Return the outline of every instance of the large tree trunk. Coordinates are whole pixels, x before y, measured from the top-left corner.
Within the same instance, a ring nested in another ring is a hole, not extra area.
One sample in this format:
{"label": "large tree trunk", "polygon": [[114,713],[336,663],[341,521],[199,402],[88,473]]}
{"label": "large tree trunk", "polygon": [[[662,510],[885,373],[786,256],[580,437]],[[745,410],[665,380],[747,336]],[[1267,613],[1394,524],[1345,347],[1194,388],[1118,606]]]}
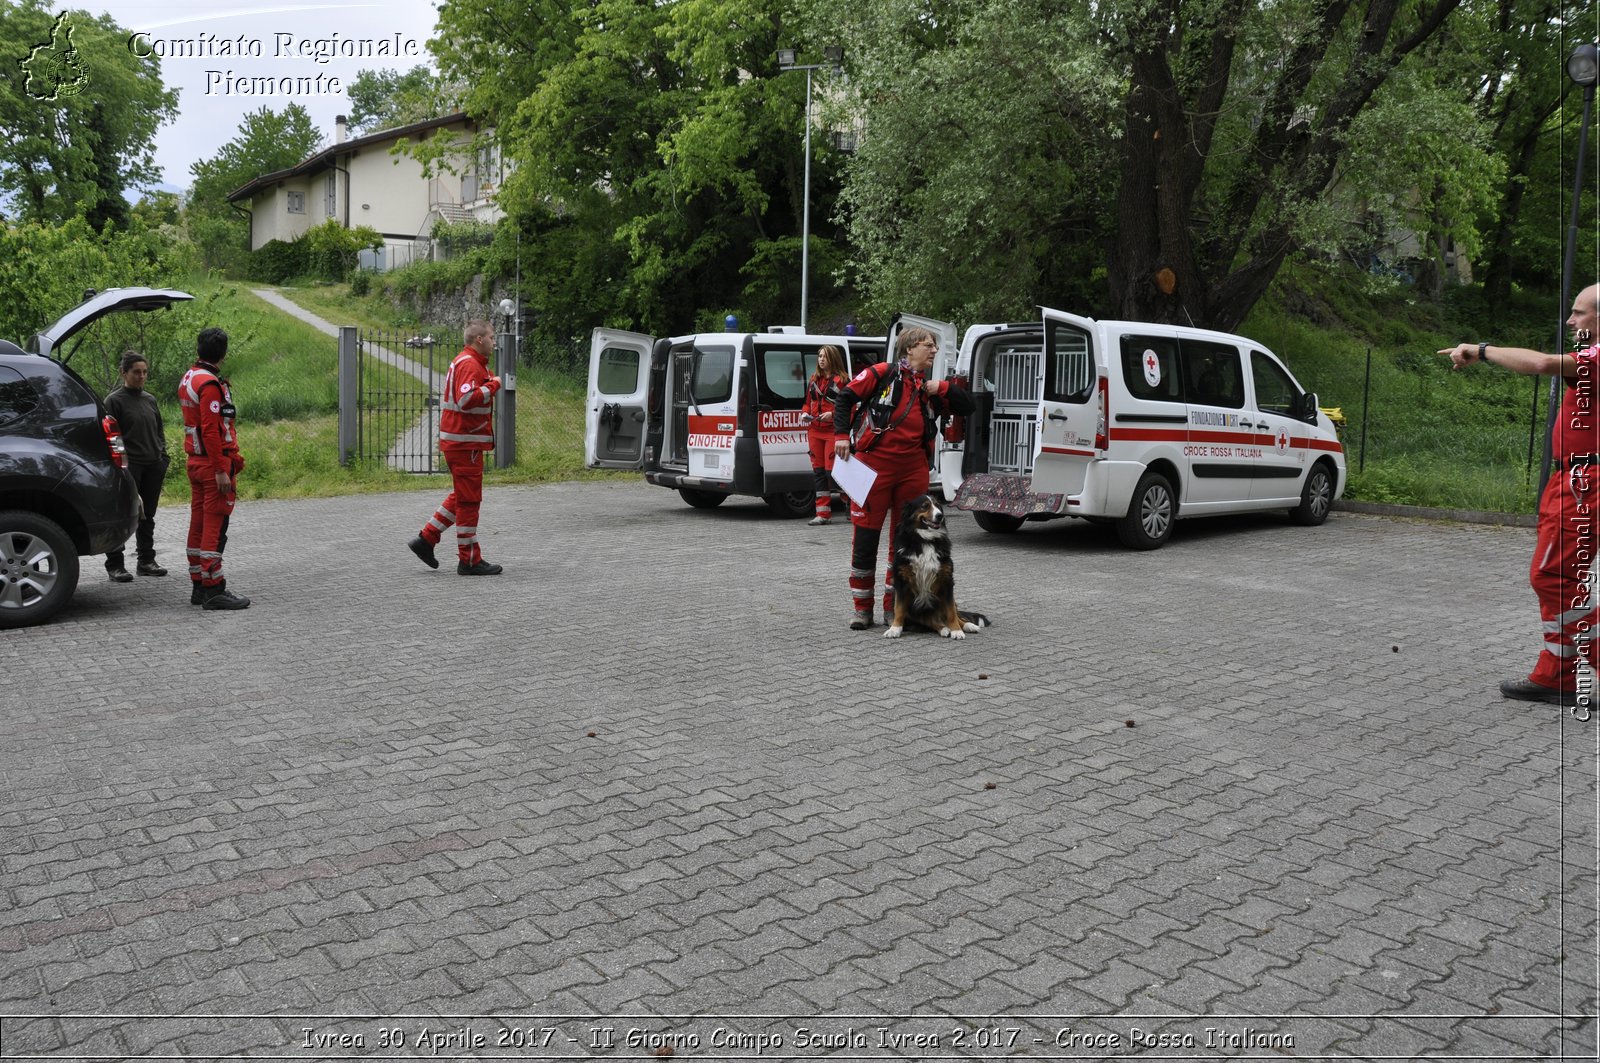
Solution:
{"label": "large tree trunk", "polygon": [[[1239,8],[1167,0],[1149,5],[1127,28],[1130,87],[1125,106],[1117,234],[1107,260],[1111,302],[1123,318],[1234,329],[1265,292],[1293,246],[1289,218],[1299,204],[1317,201],[1329,187],[1351,123],[1401,60],[1435,32],[1461,0],[1425,0],[1409,33],[1390,43],[1401,0],[1367,0],[1359,13],[1359,33],[1340,33],[1355,0],[1317,0],[1311,20],[1265,86],[1254,137],[1227,187],[1214,198],[1213,217],[1196,213],[1217,114],[1226,106]],[[1353,44],[1337,88],[1311,121],[1302,114],[1310,87],[1334,43]],[[1204,71],[1187,87],[1174,76],[1174,59],[1181,52],[1183,69]]]}

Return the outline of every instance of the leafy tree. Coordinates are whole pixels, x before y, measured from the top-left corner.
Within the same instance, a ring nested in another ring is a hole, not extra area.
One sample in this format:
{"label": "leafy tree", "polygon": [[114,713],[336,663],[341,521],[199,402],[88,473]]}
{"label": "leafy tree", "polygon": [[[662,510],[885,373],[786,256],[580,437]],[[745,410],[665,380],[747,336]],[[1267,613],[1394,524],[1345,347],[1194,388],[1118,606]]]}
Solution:
{"label": "leafy tree", "polygon": [[[862,158],[850,174],[845,194],[873,301],[938,286],[937,274],[961,273],[967,301],[1014,306],[1079,294],[1092,278],[1104,294],[1090,306],[1119,316],[1234,327],[1255,302],[1289,254],[1330,244],[1330,195],[1353,178],[1350,151],[1364,135],[1355,123],[1438,30],[1460,0],[1292,0],[1265,5],[1242,0],[1134,0],[1114,4],[1036,0],[893,0],[875,5],[819,0],[811,16],[844,32],[866,133]],[[1434,215],[1459,209],[1493,175],[1483,172],[1439,190],[1438,139],[1410,159],[1429,168],[1403,182],[1421,189]],[[1373,130],[1391,130],[1406,98],[1426,99],[1439,136],[1451,116],[1437,83],[1415,74]]]}
{"label": "leafy tree", "polygon": [[346,88],[351,106],[349,120],[352,134],[360,135],[441,117],[460,109],[461,86],[438,77],[426,65],[418,65],[404,73],[392,70],[361,70]]}
{"label": "leafy tree", "polygon": [[217,269],[238,263],[248,248],[248,220],[228,204],[227,195],[259,176],[294,166],[317,151],[322,139],[309,112],[299,103],[291,103],[280,113],[265,107],[245,115],[236,136],[211,157],[192,164],[190,171],[194,180],[188,195],[188,222],[190,234],[207,265]]}
{"label": "leafy tree", "polygon": [[[430,45],[446,74],[472,78],[465,109],[494,129],[514,167],[498,197],[512,221],[512,238],[500,241],[499,254],[508,256],[519,232],[526,297],[548,328],[574,330],[606,320],[665,332],[692,326],[696,306],[751,306],[792,319],[798,298],[799,234],[803,204],[802,144],[804,77],[778,75],[775,48],[797,40],[797,0],[685,0],[663,5],[607,0],[586,4],[453,0],[440,8],[439,35]],[[818,143],[813,157],[813,240],[822,248],[838,237],[829,222],[837,186],[834,156]]]}
{"label": "leafy tree", "polygon": [[138,57],[126,45],[129,34],[108,17],[74,9],[56,17],[42,0],[19,0],[0,7],[0,66],[9,72],[0,85],[0,195],[10,202],[10,211],[25,219],[55,222],[82,215],[96,228],[128,221],[127,192],[160,179],[154,159],[154,137],[158,127],[177,116],[177,94],[163,86],[157,57]]}

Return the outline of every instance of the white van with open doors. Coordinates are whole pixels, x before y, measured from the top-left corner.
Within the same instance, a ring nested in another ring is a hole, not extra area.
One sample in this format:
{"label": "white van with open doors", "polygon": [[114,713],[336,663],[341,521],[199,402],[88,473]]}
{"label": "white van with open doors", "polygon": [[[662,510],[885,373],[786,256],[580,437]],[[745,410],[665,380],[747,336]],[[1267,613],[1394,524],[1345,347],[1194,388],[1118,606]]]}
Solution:
{"label": "white van with open doors", "polygon": [[1346,484],[1345,455],[1334,425],[1278,358],[1262,345],[1241,336],[1187,327],[1090,319],[1044,308],[1039,322],[970,326],[951,364],[935,364],[936,375],[953,375],[972,389],[976,412],[948,426],[936,449],[936,475],[947,500],[974,513],[979,526],[990,532],[1015,532],[1026,521],[1076,516],[1114,525],[1124,545],[1151,550],[1165,543],[1177,518],[1283,509],[1299,524],[1320,525]]}
{"label": "white van with open doors", "polygon": [[884,359],[884,338],[810,335],[789,328],[760,333],[705,333],[662,339],[620,330],[593,330],[586,402],[585,459],[587,467],[643,470],[647,482],[676,490],[690,506],[711,509],[733,495],[761,497],[779,515],[804,518],[814,513],[814,485],[801,409],[807,381],[815,371],[818,349],[830,343],[846,350],[852,369]]}

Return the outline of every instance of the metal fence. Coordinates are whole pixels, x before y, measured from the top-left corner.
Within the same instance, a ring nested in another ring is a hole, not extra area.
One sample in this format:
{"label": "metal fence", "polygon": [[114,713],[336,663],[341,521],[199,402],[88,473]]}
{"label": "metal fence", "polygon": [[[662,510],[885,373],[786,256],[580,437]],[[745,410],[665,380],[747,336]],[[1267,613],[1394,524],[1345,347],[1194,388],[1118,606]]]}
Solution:
{"label": "metal fence", "polygon": [[[371,330],[343,327],[339,339],[339,443],[341,464],[372,463],[403,472],[427,474],[446,471],[437,448],[440,392],[450,363],[465,344],[461,330]],[[494,370],[504,385],[495,398],[495,466],[503,469],[519,462],[549,468],[574,465],[583,448],[583,391],[587,349],[576,343],[531,345],[524,350],[513,333],[498,333]],[[519,407],[529,413],[519,421]]]}
{"label": "metal fence", "polygon": [[346,328],[340,332],[340,463],[363,462],[381,463],[399,472],[424,473],[441,471],[436,452],[440,390],[449,362],[460,347],[460,336]]}

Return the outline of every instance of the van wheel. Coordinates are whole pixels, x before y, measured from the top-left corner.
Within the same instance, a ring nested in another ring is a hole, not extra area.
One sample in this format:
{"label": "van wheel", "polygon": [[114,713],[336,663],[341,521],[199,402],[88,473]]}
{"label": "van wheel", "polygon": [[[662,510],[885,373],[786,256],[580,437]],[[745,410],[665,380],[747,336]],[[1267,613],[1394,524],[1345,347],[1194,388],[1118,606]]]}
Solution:
{"label": "van wheel", "polygon": [[0,630],[40,623],[48,619],[70,600],[79,578],[79,559],[74,542],[57,523],[39,515],[20,511],[0,512]]}
{"label": "van wheel", "polygon": [[1170,537],[1176,515],[1176,501],[1170,481],[1161,473],[1149,472],[1138,482],[1127,514],[1116,523],[1117,536],[1126,547],[1139,550],[1151,550],[1161,547]]}
{"label": "van wheel", "polygon": [[679,488],[680,497],[689,505],[698,509],[708,509],[715,508],[723,503],[727,498],[725,494],[686,488]]}
{"label": "van wheel", "polygon": [[1023,518],[1001,513],[982,511],[974,511],[973,515],[976,523],[983,531],[999,534],[1011,534],[1017,532],[1022,526],[1024,522]]}
{"label": "van wheel", "polygon": [[1333,475],[1326,463],[1317,463],[1309,472],[1299,506],[1290,510],[1290,518],[1294,523],[1305,526],[1319,526],[1325,522],[1331,509],[1334,489]]}
{"label": "van wheel", "polygon": [[815,494],[812,489],[765,495],[764,500],[773,513],[781,517],[790,518],[800,518],[815,515]]}

